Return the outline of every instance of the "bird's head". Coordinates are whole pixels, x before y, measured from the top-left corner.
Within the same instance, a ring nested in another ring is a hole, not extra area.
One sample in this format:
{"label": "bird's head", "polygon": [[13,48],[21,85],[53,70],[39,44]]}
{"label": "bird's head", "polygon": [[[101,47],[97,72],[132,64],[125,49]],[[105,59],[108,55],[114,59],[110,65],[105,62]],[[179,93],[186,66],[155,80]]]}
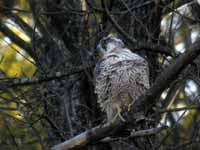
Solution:
{"label": "bird's head", "polygon": [[112,35],[108,35],[110,36],[104,37],[104,38],[100,40],[99,45],[98,43],[97,48],[96,50],[98,58],[103,58],[103,57],[105,54],[110,52],[116,48],[122,48],[124,47],[124,43],[118,38]]}

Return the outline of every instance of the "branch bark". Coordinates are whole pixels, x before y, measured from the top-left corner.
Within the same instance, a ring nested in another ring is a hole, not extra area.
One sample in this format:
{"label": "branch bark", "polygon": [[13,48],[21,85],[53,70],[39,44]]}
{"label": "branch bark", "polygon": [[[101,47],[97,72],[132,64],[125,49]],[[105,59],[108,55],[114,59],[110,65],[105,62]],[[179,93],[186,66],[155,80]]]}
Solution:
{"label": "branch bark", "polygon": [[[187,52],[181,55],[159,76],[155,82],[155,83],[144,95],[139,98],[139,100],[136,100],[136,103],[134,107],[136,112],[141,112],[141,110],[145,112],[148,112],[151,107],[148,107],[153,105],[156,103],[155,101],[158,96],[172,83],[186,66],[194,61],[200,53],[200,43],[195,43],[192,47],[187,50]],[[113,125],[114,124],[108,124],[101,127],[95,127],[91,129],[87,130],[81,134],[78,135],[73,138],[66,141],[53,147],[52,150],[59,150],[76,149],[85,146],[90,143],[101,138],[103,138],[109,135],[114,128],[117,127],[117,128],[121,127],[126,124],[125,123],[117,122]],[[129,120],[127,123],[128,123],[134,120]]]}
{"label": "branch bark", "polygon": [[117,124],[106,124],[102,126],[101,125],[88,130],[78,135],[73,138],[66,141],[51,148],[51,150],[69,150],[78,149],[94,141],[96,141],[100,139],[105,137],[105,135],[117,127],[119,126],[117,125],[121,123],[120,122]]}
{"label": "branch bark", "polygon": [[191,46],[185,53],[181,55],[176,59],[175,59],[173,63],[158,76],[154,84],[153,85],[140,100],[138,103],[135,107],[139,109],[147,110],[145,111],[147,112],[150,110],[151,106],[155,104],[155,101],[158,96],[170,85],[170,83],[176,79],[183,69],[185,69],[186,66],[191,63],[197,58],[200,53],[200,43],[198,42],[197,42]]}

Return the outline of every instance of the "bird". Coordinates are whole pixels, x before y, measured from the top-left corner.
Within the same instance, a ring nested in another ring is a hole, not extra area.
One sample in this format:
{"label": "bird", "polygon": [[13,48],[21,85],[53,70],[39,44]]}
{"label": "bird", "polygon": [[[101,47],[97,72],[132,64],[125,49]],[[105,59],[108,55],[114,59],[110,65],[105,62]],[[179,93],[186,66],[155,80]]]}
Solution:
{"label": "bird", "polygon": [[109,35],[101,39],[97,46],[96,50],[97,62],[95,66],[94,72],[95,88],[95,92],[97,95],[97,101],[102,111],[106,113],[106,117],[108,122],[114,123],[117,118],[124,122],[126,121],[122,115],[124,112],[128,112],[133,109],[133,106],[135,102],[146,90],[150,88],[149,79],[149,69],[148,62],[142,57],[137,54],[132,52],[130,49],[126,48],[124,42],[119,38],[113,35]]}

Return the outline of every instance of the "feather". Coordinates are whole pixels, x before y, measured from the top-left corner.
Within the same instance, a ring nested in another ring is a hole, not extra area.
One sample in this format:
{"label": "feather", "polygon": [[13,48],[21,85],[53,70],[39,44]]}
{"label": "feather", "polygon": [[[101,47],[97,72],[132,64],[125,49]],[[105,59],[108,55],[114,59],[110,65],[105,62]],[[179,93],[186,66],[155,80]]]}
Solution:
{"label": "feather", "polygon": [[97,64],[95,68],[96,72],[95,77],[95,92],[98,98],[98,102],[100,106],[102,111],[106,112],[107,116],[107,121],[113,118],[117,110],[116,106],[119,106],[123,112],[128,111],[128,106],[138,99],[149,87],[149,69],[147,61],[143,58],[137,54],[133,53],[128,49],[120,47],[116,47],[111,50],[105,53],[103,59]]}

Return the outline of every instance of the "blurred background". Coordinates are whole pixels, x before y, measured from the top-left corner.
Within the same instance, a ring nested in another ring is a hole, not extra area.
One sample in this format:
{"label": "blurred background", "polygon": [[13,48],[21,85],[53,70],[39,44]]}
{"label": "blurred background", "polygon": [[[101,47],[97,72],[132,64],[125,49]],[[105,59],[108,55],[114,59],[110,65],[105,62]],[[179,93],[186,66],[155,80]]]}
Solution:
{"label": "blurred background", "polygon": [[[43,119],[45,110],[44,105],[39,102],[39,99],[30,99],[30,97],[26,95],[32,87],[28,86],[23,86],[6,89],[2,83],[10,83],[11,79],[20,78],[26,80],[32,77],[37,73],[36,60],[24,49],[25,45],[19,45],[20,41],[10,38],[11,33],[6,30],[8,29],[26,43],[34,42],[31,40],[33,35],[28,33],[26,27],[19,21],[19,17],[24,22],[39,35],[42,34],[36,26],[36,22],[28,4],[27,0],[1,0],[0,3],[0,57],[0,84],[1,88],[0,93],[0,149],[5,150],[38,150],[47,149],[52,137],[48,131],[47,125],[47,121]],[[158,149],[200,149],[200,123],[200,74],[199,70],[200,60],[195,60],[195,62],[185,69],[179,78],[170,85],[170,87],[163,92],[160,97],[160,103],[158,103],[158,112],[160,121],[158,126],[167,126],[167,129],[163,131],[158,135],[159,138]],[[191,1],[183,5],[177,7],[179,1],[177,0],[165,8],[162,16],[162,20],[160,26],[161,31],[159,36],[161,40],[172,47],[170,52],[173,56],[164,56],[160,54],[157,58],[161,67],[160,72],[166,68],[180,55],[188,51],[190,46],[196,42],[200,42],[200,27],[199,12],[195,11],[200,6],[195,1]],[[94,34],[93,27],[101,22],[102,16],[97,13],[96,18],[92,15],[88,15],[88,31],[90,35]],[[87,11],[86,0],[81,0],[82,12]],[[34,97],[34,93],[32,93],[31,97]],[[47,18],[43,18],[45,23],[46,19]],[[98,7],[98,2],[95,3]],[[91,14],[96,12],[90,12]]]}

